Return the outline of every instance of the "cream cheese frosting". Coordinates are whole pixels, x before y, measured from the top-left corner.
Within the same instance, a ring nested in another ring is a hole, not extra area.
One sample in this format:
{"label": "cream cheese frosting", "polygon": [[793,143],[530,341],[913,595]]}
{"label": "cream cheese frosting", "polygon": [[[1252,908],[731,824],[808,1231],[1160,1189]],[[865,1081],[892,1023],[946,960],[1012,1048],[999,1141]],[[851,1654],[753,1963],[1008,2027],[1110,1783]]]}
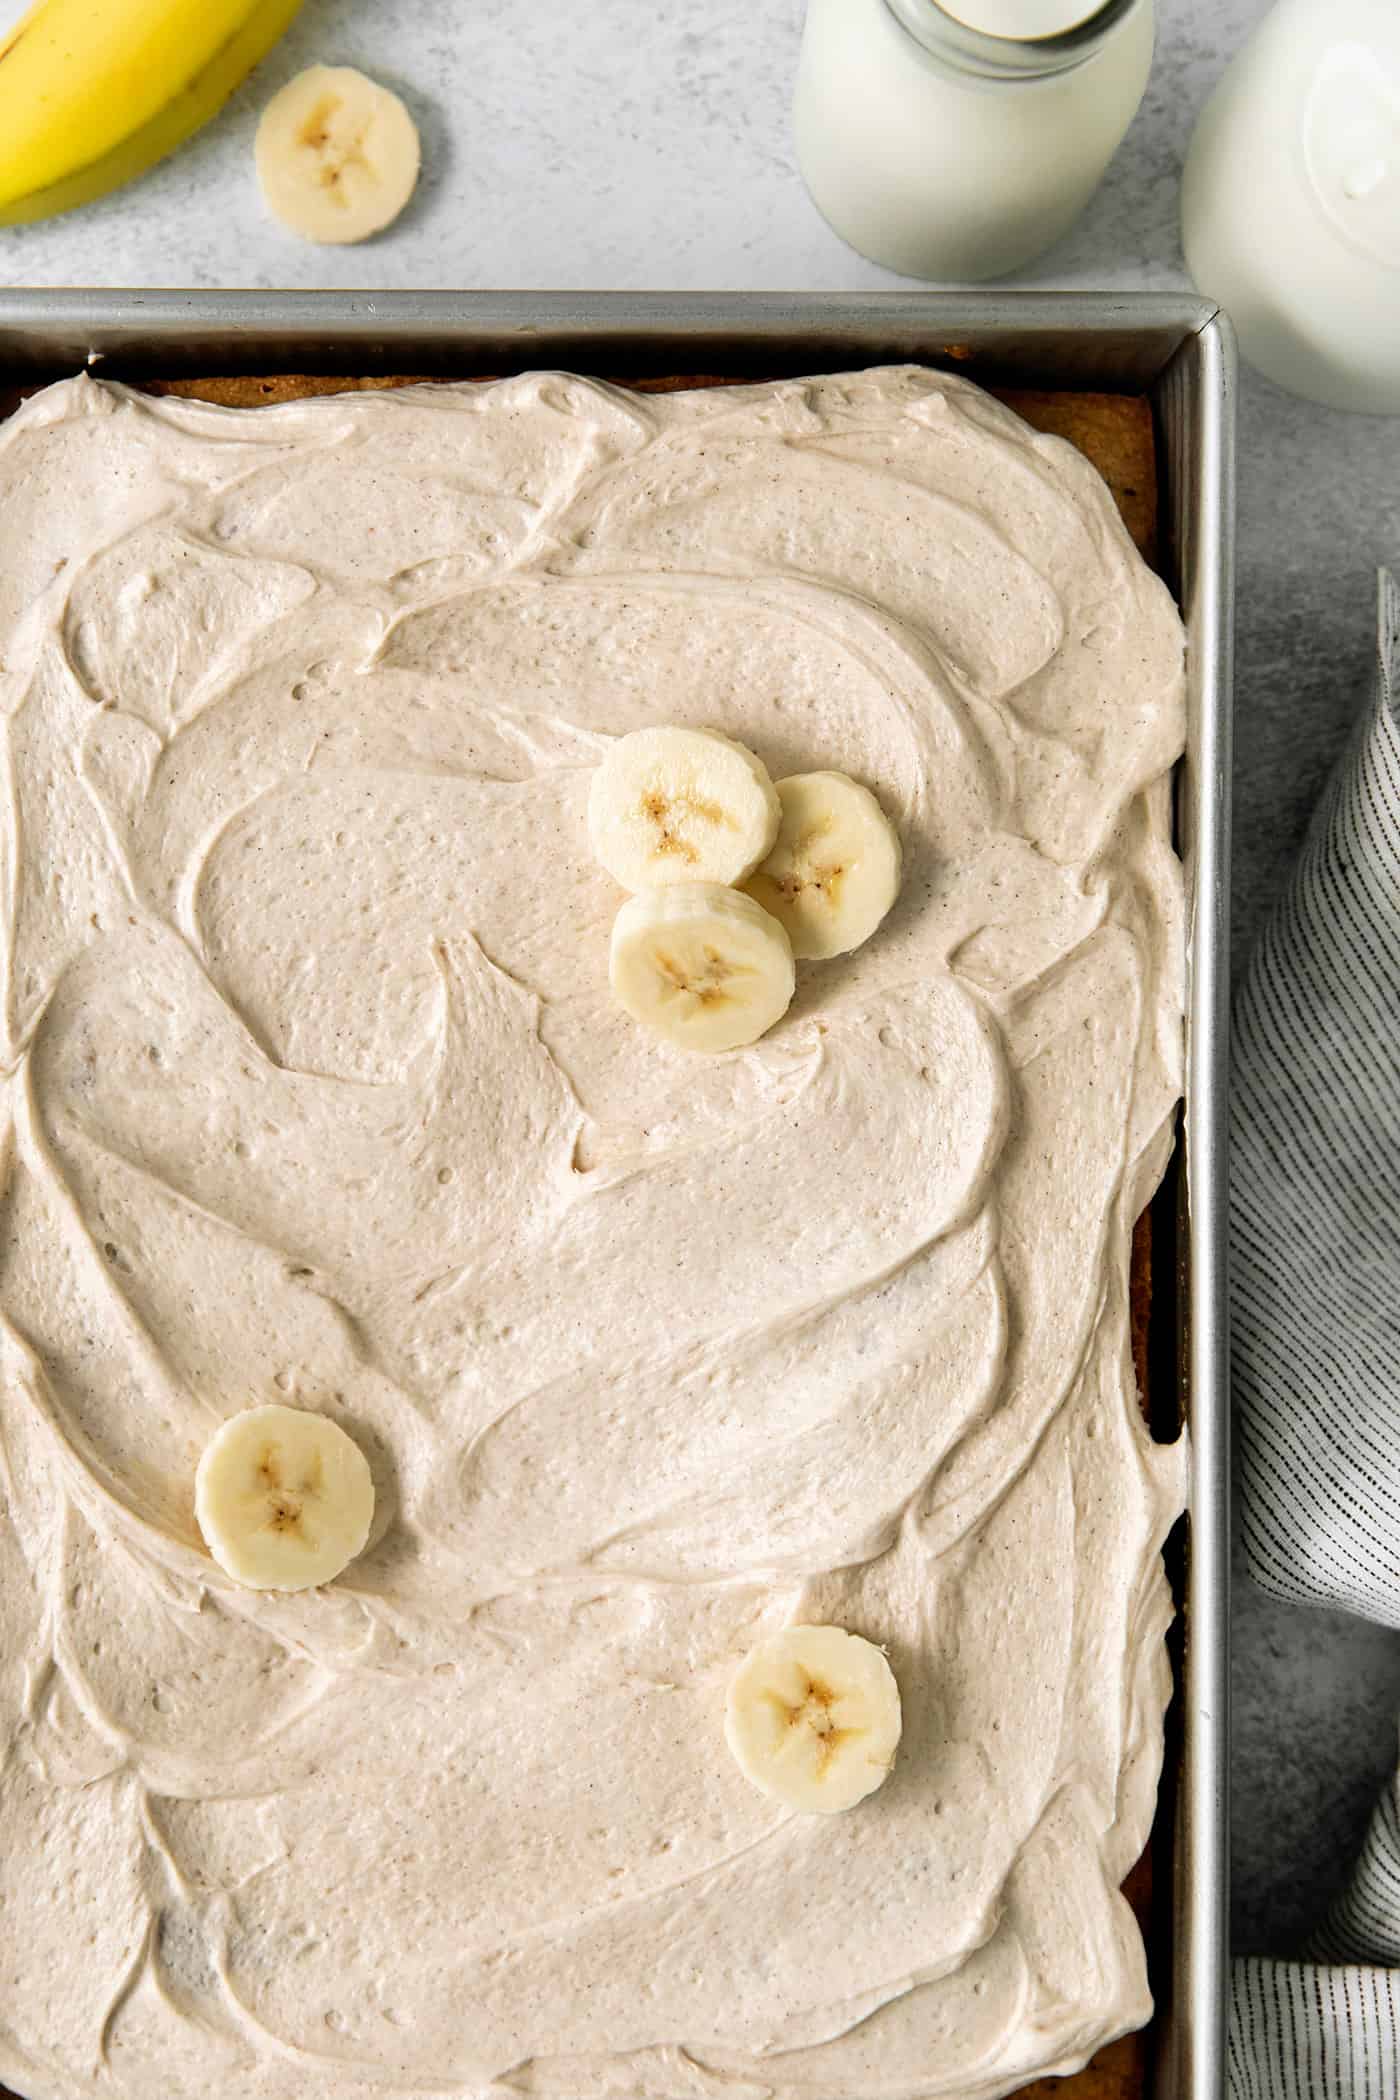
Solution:
{"label": "cream cheese frosting", "polygon": [[[1168,797],[1184,726],[1181,624],[1088,463],[957,377],[899,369],[647,398],[560,374],[226,411],[81,379],[38,394],[0,431],[0,706],[4,707],[4,1218],[0,1244],[0,2074],[28,2100],[424,2100],[430,2095],[608,2100],[989,2100],[1147,2018],[1143,1949],[1119,1886],[1150,1827],[1169,1684],[1161,1542],[1183,1503],[1183,1459],[1141,1423],[1129,1345],[1129,1234],[1167,1159],[1182,1071],[1182,895]],[[591,857],[585,819],[590,773],[614,736],[655,720],[722,730],[783,774],[834,767],[869,784],[900,829],[906,873],[895,911],[859,952],[801,970],[788,1017],[752,1049],[700,1060],[634,1028],[608,996],[608,931],[622,896]],[[199,1451],[230,1413],[275,1400],[326,1411],[370,1457],[377,1510],[368,1550],[333,1587],[294,1596],[241,1591],[204,1552],[192,1506]],[[795,1620],[839,1624],[887,1646],[905,1711],[899,1761],[882,1791],[844,1817],[800,1817],[749,1786],[723,1743],[725,1684],[755,1640]]]}

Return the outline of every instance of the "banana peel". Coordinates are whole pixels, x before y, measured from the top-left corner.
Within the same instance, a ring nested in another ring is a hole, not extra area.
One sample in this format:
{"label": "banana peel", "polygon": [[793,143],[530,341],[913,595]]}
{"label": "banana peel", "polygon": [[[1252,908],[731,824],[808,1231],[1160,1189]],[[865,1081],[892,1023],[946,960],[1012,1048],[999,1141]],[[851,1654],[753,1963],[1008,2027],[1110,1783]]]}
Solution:
{"label": "banana peel", "polygon": [[296,16],[302,0],[40,0],[0,44],[0,226],[31,222],[91,201],[147,170],[213,117]]}

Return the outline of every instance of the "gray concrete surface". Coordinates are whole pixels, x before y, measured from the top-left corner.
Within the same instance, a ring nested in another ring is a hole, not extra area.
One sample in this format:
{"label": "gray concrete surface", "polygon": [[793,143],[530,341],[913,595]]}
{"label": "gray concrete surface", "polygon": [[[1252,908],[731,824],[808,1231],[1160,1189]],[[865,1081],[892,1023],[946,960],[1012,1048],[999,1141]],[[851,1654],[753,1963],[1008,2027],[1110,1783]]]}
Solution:
{"label": "gray concrete surface", "polygon": [[[895,281],[845,250],[810,207],[792,163],[786,108],[801,16],[801,0],[590,0],[310,0],[293,31],[216,125],[165,166],[105,203],[37,227],[0,233],[0,280],[44,284],[855,288]],[[1303,822],[1366,685],[1377,562],[1400,559],[1400,423],[1347,418],[1295,403],[1250,377],[1242,404],[1235,940],[1238,965],[1296,848]],[[1235,1922],[1242,1948],[1294,1945],[1337,1885],[1393,1751],[1400,1700],[1400,1637],[1348,1621],[1277,1605],[1241,1581],[1235,1619]],[[258,108],[270,91],[311,60],[356,63],[399,88],[422,124],[427,175],[402,224],[365,249],[314,251],[281,234],[260,212],[249,151]],[[1100,194],[1070,238],[1019,281],[1029,284],[1167,287],[1184,283],[1177,232],[1177,181],[1191,122],[1212,80],[1268,0],[1159,0],[1159,52],[1145,105]],[[0,25],[20,1],[0,0]]]}

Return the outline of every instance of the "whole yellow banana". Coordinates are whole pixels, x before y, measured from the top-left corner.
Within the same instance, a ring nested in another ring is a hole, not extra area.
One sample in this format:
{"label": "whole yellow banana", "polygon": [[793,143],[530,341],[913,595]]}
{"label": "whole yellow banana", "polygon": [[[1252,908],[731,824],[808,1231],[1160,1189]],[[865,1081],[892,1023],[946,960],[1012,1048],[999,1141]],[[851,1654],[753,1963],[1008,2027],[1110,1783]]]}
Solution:
{"label": "whole yellow banana", "polygon": [[39,0],[0,45],[0,226],[35,220],[91,200],[146,170],[211,118],[290,23],[302,0]]}

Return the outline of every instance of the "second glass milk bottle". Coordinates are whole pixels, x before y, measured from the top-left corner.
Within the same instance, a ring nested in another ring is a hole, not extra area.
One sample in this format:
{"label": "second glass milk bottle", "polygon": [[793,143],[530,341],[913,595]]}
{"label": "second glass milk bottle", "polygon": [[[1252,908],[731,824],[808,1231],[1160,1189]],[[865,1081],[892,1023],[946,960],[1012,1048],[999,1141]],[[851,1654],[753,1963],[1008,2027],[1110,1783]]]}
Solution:
{"label": "second glass milk bottle", "polygon": [[798,162],[813,199],[838,234],[867,256],[909,276],[979,280],[1006,274],[1032,259],[1067,231],[1092,194],[1139,105],[1151,66],[1154,29],[1152,0],[914,0],[809,0],[793,110]]}

